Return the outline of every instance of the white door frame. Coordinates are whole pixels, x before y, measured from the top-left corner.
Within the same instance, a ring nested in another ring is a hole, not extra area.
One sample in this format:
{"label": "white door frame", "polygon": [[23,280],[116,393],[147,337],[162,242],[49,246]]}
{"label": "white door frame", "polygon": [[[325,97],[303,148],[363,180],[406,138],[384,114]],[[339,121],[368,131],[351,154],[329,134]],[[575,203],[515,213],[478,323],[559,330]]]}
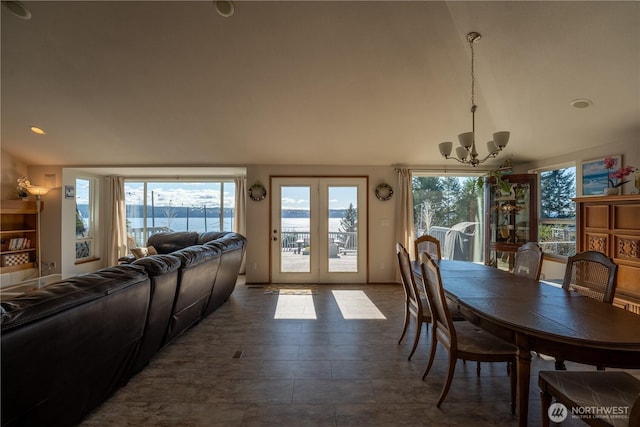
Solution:
{"label": "white door frame", "polygon": [[[276,283],[366,283],[368,276],[367,268],[368,250],[368,230],[367,221],[368,213],[367,198],[368,178],[363,176],[353,177],[281,177],[273,176],[270,181],[271,196],[270,200],[271,206],[270,237],[271,263],[270,270],[271,282]],[[320,236],[329,236],[328,221],[330,203],[329,198],[329,187],[357,187],[357,204],[358,228],[357,249],[353,260],[355,271],[329,271],[330,267],[329,254],[330,254],[329,239]],[[306,271],[297,271],[281,272],[282,256],[291,256],[291,253],[283,254],[281,228],[281,215],[282,187],[305,187],[309,186],[309,204],[308,208],[311,212],[309,222],[311,236],[308,254],[295,254],[299,256],[308,256]]]}

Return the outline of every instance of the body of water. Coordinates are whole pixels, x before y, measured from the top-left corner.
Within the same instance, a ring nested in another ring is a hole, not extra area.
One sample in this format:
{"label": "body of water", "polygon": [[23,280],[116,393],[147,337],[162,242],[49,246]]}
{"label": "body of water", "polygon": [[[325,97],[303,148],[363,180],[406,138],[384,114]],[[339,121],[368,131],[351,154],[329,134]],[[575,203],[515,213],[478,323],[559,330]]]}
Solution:
{"label": "body of water", "polygon": [[[220,230],[220,223],[219,218],[207,218],[205,228],[205,219],[201,217],[188,218],[188,228],[187,225],[187,217],[180,217],[170,218],[163,217],[156,218],[154,223],[150,218],[147,221],[147,228],[156,227],[166,227],[174,231],[195,231],[200,232]],[[308,232],[310,228],[310,218],[282,218],[282,232]],[[329,232],[339,232],[341,218],[329,218]],[[143,218],[127,218],[129,227],[138,229],[143,227]],[[230,217],[225,217],[223,223],[222,231],[232,231],[234,218]]]}

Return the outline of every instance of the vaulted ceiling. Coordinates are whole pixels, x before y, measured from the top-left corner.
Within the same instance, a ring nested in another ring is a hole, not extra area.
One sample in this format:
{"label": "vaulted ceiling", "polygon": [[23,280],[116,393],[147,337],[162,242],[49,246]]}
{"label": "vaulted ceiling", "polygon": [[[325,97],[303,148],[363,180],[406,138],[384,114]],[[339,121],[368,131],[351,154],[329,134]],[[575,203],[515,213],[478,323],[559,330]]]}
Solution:
{"label": "vaulted ceiling", "polygon": [[[495,130],[509,130],[513,133],[506,154],[518,161],[545,159],[584,148],[640,138],[640,2],[439,2],[433,1],[235,2],[235,14],[227,19],[218,14],[212,1],[68,2],[23,2],[32,12],[31,20],[21,20],[2,7],[1,47],[2,149],[32,165],[248,165],[257,164],[430,165],[443,164],[436,145],[471,129],[470,100],[470,49],[465,37],[471,30],[483,34],[476,46],[476,126],[481,152]],[[584,97],[593,101],[591,108],[575,109],[569,102]],[[32,124],[43,128],[47,134],[39,137],[28,130]]]}

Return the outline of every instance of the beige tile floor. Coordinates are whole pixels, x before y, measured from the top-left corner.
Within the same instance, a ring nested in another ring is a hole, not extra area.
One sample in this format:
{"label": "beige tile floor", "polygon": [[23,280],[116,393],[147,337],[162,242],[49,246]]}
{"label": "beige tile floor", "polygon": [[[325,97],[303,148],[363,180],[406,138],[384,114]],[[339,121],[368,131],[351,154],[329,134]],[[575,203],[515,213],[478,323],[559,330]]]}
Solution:
{"label": "beige tile floor", "polygon": [[[505,364],[482,363],[481,377],[476,376],[475,363],[458,363],[453,384],[447,398],[439,410],[435,407],[446,373],[446,352],[440,349],[434,366],[425,382],[420,378],[426,363],[429,339],[424,332],[419,347],[411,361],[407,360],[414,328],[410,329],[402,344],[397,345],[403,317],[403,293],[400,285],[317,285],[312,296],[316,319],[274,319],[279,295],[265,294],[264,289],[239,283],[229,301],[158,354],[147,367],[87,418],[82,426],[480,426],[517,425],[509,410],[509,384]],[[344,319],[331,291],[336,290],[362,290],[387,319]],[[540,425],[537,373],[539,369],[553,369],[553,363],[534,356],[530,398],[530,425]],[[237,351],[244,352],[240,358],[233,357]]]}

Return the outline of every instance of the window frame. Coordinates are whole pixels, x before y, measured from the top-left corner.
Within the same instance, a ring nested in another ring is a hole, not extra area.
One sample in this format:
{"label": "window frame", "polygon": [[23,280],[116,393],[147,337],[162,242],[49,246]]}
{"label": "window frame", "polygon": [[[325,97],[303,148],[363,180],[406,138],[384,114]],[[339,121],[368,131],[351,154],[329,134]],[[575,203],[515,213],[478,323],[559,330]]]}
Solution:
{"label": "window frame", "polygon": [[[150,213],[147,208],[150,204],[149,195],[150,191],[155,191],[148,189],[148,184],[153,183],[182,184],[203,183],[220,185],[219,194],[220,206],[207,206],[207,210],[219,208],[219,213],[217,217],[219,229],[224,230],[224,215],[225,209],[232,209],[234,212],[231,222],[231,228],[235,228],[235,210],[237,207],[237,202],[235,199],[236,187],[235,177],[226,176],[206,177],[199,177],[195,176],[177,179],[174,177],[130,177],[124,179],[125,193],[127,193],[127,185],[133,183],[143,184],[142,194],[143,196],[142,205],[142,225],[140,235],[140,239],[136,239],[136,244],[144,245],[150,236],[148,222]],[[234,199],[229,203],[225,202],[225,193],[231,193]],[[182,204],[174,207],[178,209],[183,208]],[[126,219],[128,224],[130,218],[127,212]],[[125,195],[125,206],[128,206],[126,194]],[[127,225],[127,232],[129,235],[131,229]],[[231,190],[225,190],[226,186],[230,186]],[[206,231],[217,231],[210,229]],[[183,230],[174,230],[177,231],[185,231]],[[186,207],[189,209],[194,207]]]}
{"label": "window frame", "polygon": [[[85,222],[87,223],[87,236],[78,237],[77,230],[74,234],[75,254],[75,264],[80,264],[93,261],[99,259],[99,245],[98,238],[99,234],[98,229],[99,225],[98,216],[98,182],[95,177],[81,176],[75,176],[75,194],[76,212],[73,213],[77,215],[78,197],[79,192],[78,190],[80,181],[86,181],[88,186],[87,205],[88,217]],[[86,243],[89,249],[88,255],[83,257],[78,257],[78,244]]]}

